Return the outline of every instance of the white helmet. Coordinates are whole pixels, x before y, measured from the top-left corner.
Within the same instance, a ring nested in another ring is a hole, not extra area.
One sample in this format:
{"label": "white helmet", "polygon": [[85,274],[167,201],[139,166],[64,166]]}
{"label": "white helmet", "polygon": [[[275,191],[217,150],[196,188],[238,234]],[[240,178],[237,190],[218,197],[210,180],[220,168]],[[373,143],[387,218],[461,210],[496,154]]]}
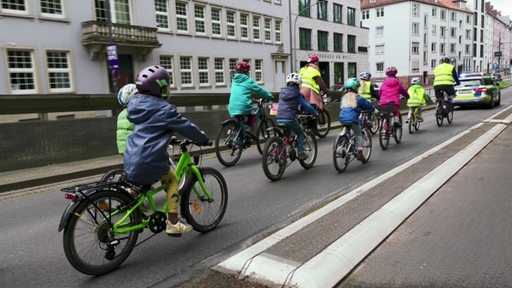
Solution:
{"label": "white helmet", "polygon": [[420,79],[418,77],[414,77],[411,79],[411,83],[414,84],[419,84],[420,83]]}
{"label": "white helmet", "polygon": [[286,78],[286,83],[294,83],[298,85],[300,85],[302,82],[302,80],[299,74],[294,72],[289,74],[288,74]]}
{"label": "white helmet", "polygon": [[128,105],[128,103],[130,99],[130,97],[138,93],[138,91],[135,84],[130,83],[123,86],[119,91],[117,96],[118,102],[122,105]]}

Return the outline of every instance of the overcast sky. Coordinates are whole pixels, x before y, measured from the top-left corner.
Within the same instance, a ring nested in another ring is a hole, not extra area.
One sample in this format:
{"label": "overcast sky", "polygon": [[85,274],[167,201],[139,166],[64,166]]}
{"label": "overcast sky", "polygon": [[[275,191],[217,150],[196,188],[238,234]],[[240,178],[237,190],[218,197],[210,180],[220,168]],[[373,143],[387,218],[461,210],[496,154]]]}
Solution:
{"label": "overcast sky", "polygon": [[512,17],[512,0],[490,0],[487,2],[489,2],[493,5],[496,10],[500,11],[502,15],[507,15]]}

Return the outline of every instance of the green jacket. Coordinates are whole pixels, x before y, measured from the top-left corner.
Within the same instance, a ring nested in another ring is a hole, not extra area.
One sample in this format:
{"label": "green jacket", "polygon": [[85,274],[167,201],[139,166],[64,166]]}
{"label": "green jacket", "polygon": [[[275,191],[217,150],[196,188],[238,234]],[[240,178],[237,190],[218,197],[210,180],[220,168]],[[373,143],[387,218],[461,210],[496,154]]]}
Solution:
{"label": "green jacket", "polygon": [[117,127],[116,138],[118,150],[119,155],[120,154],[124,154],[124,153],[126,149],[126,140],[128,137],[132,132],[134,128],[134,124],[130,122],[127,118],[127,110],[125,107],[118,116],[117,121]]}

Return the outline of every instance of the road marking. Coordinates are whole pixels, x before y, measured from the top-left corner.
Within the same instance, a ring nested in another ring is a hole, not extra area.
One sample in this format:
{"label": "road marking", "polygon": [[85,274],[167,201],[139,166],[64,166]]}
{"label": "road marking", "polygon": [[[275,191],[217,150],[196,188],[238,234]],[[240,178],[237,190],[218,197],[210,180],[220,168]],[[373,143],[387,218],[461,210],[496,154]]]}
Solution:
{"label": "road marking", "polygon": [[[277,259],[263,252],[268,248],[367,191],[376,185],[440,150],[483,124],[479,123],[450,139],[367,183],[335,200],[318,210],[302,218],[222,262],[217,265],[213,269],[230,274],[236,274],[240,277],[248,277],[296,287],[330,287],[339,281],[372,250],[411,213],[424,201],[425,194],[431,195],[441,185],[445,182],[504,129],[506,125],[498,124],[465,148],[446,161],[446,165],[441,165],[419,181],[414,184],[361,223],[312,259],[302,265],[281,259]],[[419,202],[416,206],[409,204],[395,204],[401,201]],[[418,191],[419,196],[411,197],[411,191]],[[401,211],[401,208],[414,206],[416,208]],[[356,244],[355,247],[346,248],[350,244]],[[436,173],[440,173],[443,177],[438,177]],[[368,235],[361,236],[360,233],[367,233]],[[391,219],[383,221],[387,216]],[[368,233],[369,227],[372,232]]]}

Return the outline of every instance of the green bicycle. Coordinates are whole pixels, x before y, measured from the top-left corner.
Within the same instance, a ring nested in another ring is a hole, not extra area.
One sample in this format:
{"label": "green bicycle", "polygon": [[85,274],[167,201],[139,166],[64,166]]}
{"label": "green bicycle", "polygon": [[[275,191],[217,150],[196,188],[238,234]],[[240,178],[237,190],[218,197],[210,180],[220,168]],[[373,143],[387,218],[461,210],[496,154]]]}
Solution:
{"label": "green bicycle", "polygon": [[[101,181],[61,189],[65,194],[65,198],[71,201],[66,208],[61,218],[58,231],[63,231],[63,244],[65,254],[70,264],[81,273],[92,275],[102,275],[117,269],[128,257],[134,248],[159,233],[165,230],[168,210],[167,204],[157,206],[155,195],[160,192],[166,193],[167,184],[153,188],[149,186],[142,187],[134,185],[125,179],[123,174],[116,180]],[[226,211],[228,198],[228,189],[224,178],[220,172],[211,167],[198,167],[200,156],[191,156],[187,145],[196,144],[191,140],[175,140],[181,149],[181,156],[176,166],[175,172],[180,180],[185,174],[187,179],[183,187],[179,190],[181,215],[196,231],[205,233],[215,229],[222,219]],[[147,227],[153,234],[137,243],[139,235]],[[149,203],[149,211],[145,214],[139,208],[145,203]],[[136,197],[127,191],[131,189],[139,191]]]}

